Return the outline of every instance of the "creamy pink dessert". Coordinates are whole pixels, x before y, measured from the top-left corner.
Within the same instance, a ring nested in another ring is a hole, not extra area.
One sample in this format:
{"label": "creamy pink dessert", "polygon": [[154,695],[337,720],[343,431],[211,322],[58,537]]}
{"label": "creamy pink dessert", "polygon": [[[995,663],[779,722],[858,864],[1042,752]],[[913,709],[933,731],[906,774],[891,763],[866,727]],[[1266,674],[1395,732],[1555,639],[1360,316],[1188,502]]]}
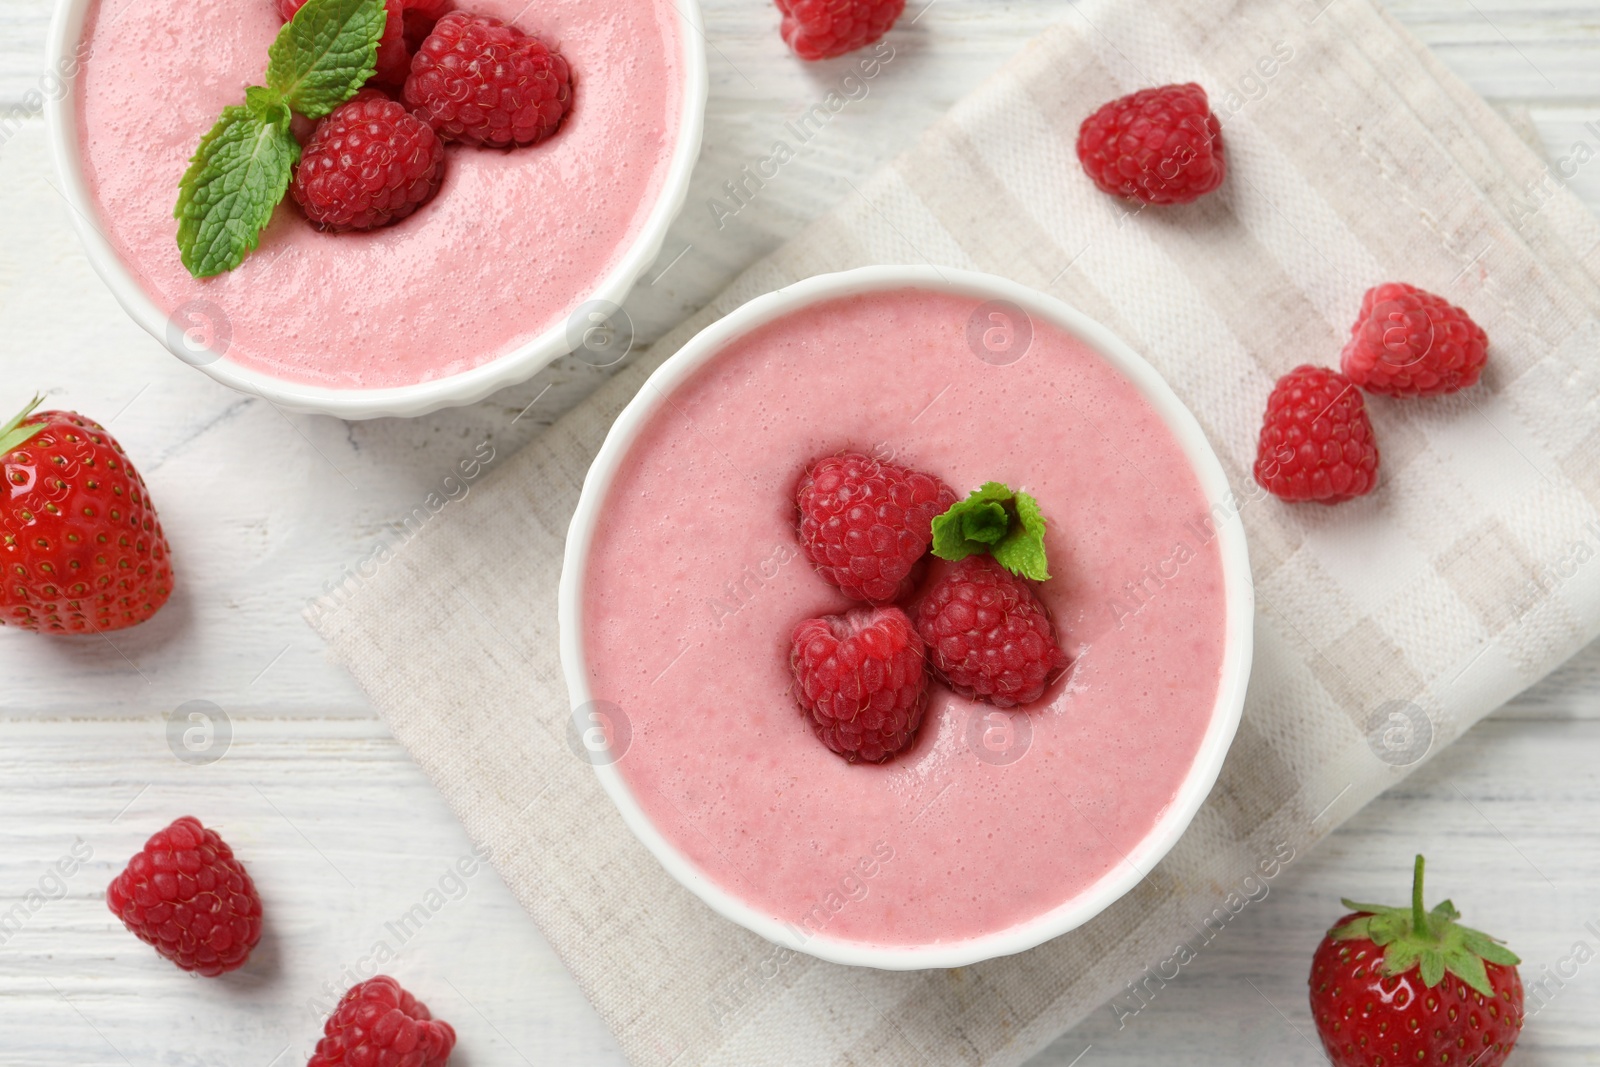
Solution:
{"label": "creamy pink dessert", "polygon": [[169,313],[203,299],[222,311],[231,337],[225,359],[288,381],[337,388],[399,387],[460,373],[517,349],[563,321],[609,277],[643,229],[663,186],[679,134],[685,75],[678,17],[671,0],[475,0],[457,7],[500,18],[559,47],[575,71],[574,106],[557,135],[541,145],[506,151],[451,147],[440,192],[412,216],[381,231],[333,235],[316,231],[287,199],[280,205],[256,250],[233,272],[200,281],[180,263],[173,209],[187,161],[224,106],[240,103],[245,85],[261,83],[269,46],[282,25],[274,0],[238,0],[226,3],[102,0],[89,11],[76,103],[84,170],[100,229],[157,307]]}
{"label": "creamy pink dessert", "polygon": [[[884,947],[954,943],[1007,929],[1075,899],[1112,870],[1150,832],[1189,774],[1217,701],[1225,646],[1223,562],[1197,477],[1174,435],[1134,386],[1081,340],[1036,318],[1026,355],[1007,366],[982,361],[968,344],[968,325],[981,300],[922,289],[896,289],[825,301],[781,318],[727,345],[674,391],[637,437],[604,499],[580,595],[589,689],[626,715],[632,738],[615,767],[658,830],[715,885],[804,938],[817,937]],[[796,622],[853,606],[807,565],[795,539],[794,488],[808,460],[851,447],[942,477],[961,496],[992,479],[1035,495],[1049,524],[1046,542],[1053,579],[1036,586],[1073,664],[1035,705],[1009,712],[963,699],[934,682],[928,714],[913,745],[886,764],[849,764],[819,743],[790,695],[789,641]]]}

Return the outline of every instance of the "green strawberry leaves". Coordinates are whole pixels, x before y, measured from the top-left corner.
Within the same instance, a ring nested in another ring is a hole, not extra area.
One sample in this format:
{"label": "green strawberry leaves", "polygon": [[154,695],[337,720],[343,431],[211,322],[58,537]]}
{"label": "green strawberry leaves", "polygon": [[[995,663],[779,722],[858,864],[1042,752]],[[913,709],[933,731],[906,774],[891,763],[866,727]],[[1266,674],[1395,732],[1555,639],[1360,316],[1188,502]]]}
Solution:
{"label": "green strawberry leaves", "polygon": [[932,551],[939,558],[956,561],[975,554],[987,553],[1013,574],[1041,582],[1050,578],[1044,544],[1046,524],[1036,500],[1026,493],[1012,491],[1001,482],[988,482],[932,521]]}
{"label": "green strawberry leaves", "polygon": [[227,106],[214,126],[204,135],[182,179],[173,216],[178,220],[177,243],[184,266],[198,279],[235,269],[259,243],[260,235],[286,191],[301,149],[289,129],[293,113],[320,118],[354,95],[375,71],[377,49],[387,17],[383,0],[307,0],[270,46],[265,86],[247,86],[244,105]]}
{"label": "green strawberry leaves", "polygon": [[1505,966],[1516,966],[1521,962],[1519,957],[1502,943],[1474,929],[1462,928],[1464,947],[1470,952],[1485,961]]}
{"label": "green strawberry leaves", "polygon": [[1384,949],[1384,972],[1395,977],[1416,967],[1425,986],[1433,989],[1450,973],[1484,996],[1494,996],[1485,963],[1511,967],[1521,963],[1520,958],[1502,943],[1486,934],[1457,924],[1459,913],[1448,899],[1427,913],[1422,907],[1423,857],[1418,855],[1415,862],[1412,905],[1402,908],[1342,901],[1349,910],[1363,914],[1329,932],[1334,941],[1365,939]]}
{"label": "green strawberry leaves", "polygon": [[21,425],[43,401],[43,395],[36,395],[25,407],[7,422],[0,426],[0,458],[7,456],[45,428],[43,424],[25,426]]}
{"label": "green strawberry leaves", "polygon": [[375,71],[377,47],[384,32],[387,16],[383,0],[310,0],[281,31],[269,50],[269,63],[265,76],[266,86],[294,111],[311,118],[322,117],[356,93]]}

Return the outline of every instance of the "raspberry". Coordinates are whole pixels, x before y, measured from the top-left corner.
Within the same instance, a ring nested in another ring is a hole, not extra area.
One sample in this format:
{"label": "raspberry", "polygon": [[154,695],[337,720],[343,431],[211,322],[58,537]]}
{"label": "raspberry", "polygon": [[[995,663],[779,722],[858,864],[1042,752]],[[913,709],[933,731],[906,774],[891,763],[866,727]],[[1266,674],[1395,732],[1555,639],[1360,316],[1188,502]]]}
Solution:
{"label": "raspberry", "polygon": [[987,555],[974,555],[945,566],[917,605],[916,627],[928,650],[929,663],[935,675],[962,696],[1003,707],[1032,703],[1068,663],[1068,658],[1057,643],[1050,616],[1026,580],[1012,574]]}
{"label": "raspberry", "polygon": [[1475,385],[1487,358],[1485,333],[1466,312],[1434,294],[1403,283],[1388,283],[1369,289],[1364,296],[1361,311],[1341,356],[1341,369],[1357,385],[1370,392],[1394,396],[1431,396],[1451,393]]}
{"label": "raspberry", "polygon": [[1254,468],[1256,482],[1282,500],[1335,504],[1370,492],[1377,482],[1379,454],[1361,393],[1349,378],[1333,370],[1303,364],[1279,379],[1269,398]]}
{"label": "raspberry", "polygon": [[324,1033],[308,1063],[308,1067],[446,1067],[457,1037],[449,1023],[433,1019],[426,1007],[391,977],[380,975],[349,988],[325,1024]]}
{"label": "raspberry", "polygon": [[106,895],[108,905],[130,931],[184,970],[214,977],[243,966],[262,933],[262,903],[246,870],[215,831],[204,828],[196,818],[185,815],[152,836],[108,887]]}
{"label": "raspberry", "polygon": [[815,461],[803,474],[795,495],[800,514],[798,532],[803,552],[823,577],[853,599],[877,603],[893,602],[912,592],[920,573],[918,567],[931,542],[931,521],[955,504],[957,497],[940,479],[855,452],[846,452]]}
{"label": "raspberry", "polygon": [[404,100],[445,139],[494,147],[537,144],[554,134],[572,105],[571,73],[566,59],[539,39],[493,18],[456,11],[441,17],[416,53],[404,90]]}
{"label": "raspberry", "polygon": [[364,90],[326,116],[315,129],[304,150],[289,191],[311,221],[322,229],[334,231],[367,230],[384,226],[408,216],[435,193],[444,171],[444,145],[427,123],[407,112],[404,106],[373,90]]}
{"label": "raspberry", "polygon": [[[377,52],[376,71],[369,84],[380,84],[397,88],[403,84],[409,70],[411,56],[404,40],[404,7],[410,6],[399,0],[385,0],[386,22]],[[285,22],[290,21],[307,0],[277,0],[278,12]]]}
{"label": "raspberry", "polygon": [[836,57],[876,42],[886,34],[904,10],[906,0],[775,0],[782,15],[781,36],[797,56],[809,61]]}
{"label": "raspberry", "polygon": [[804,620],[794,630],[790,663],[795,680],[797,700],[818,738],[831,750],[852,762],[883,762],[905,748],[914,736],[926,709],[927,685],[923,643],[903,610],[889,606],[853,609],[845,614]]}
{"label": "raspberry", "polygon": [[1187,204],[1216,189],[1224,179],[1226,167],[1219,121],[1210,110],[1206,93],[1199,85],[1191,83],[1141,90],[1105,104],[1081,124],[1076,149],[1085,172],[1104,192],[1150,204]]}

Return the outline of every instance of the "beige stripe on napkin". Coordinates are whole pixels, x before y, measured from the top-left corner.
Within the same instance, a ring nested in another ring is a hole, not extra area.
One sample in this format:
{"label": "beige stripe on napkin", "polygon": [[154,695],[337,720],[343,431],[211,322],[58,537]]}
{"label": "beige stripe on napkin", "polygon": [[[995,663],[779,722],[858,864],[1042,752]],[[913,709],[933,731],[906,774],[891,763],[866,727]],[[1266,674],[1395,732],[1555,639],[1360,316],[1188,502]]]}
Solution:
{"label": "beige stripe on napkin", "polygon": [[[477,840],[492,845],[499,870],[610,1025],[631,1062],[643,1065],[1017,1065],[1205,927],[1232,887],[1282,849],[1304,850],[1410,768],[1600,633],[1600,566],[1567,566],[1575,545],[1600,546],[1600,378],[1595,222],[1491,110],[1367,0],[1132,0],[1081,4],[843,205],[634,362],[402,552],[373,579],[317,606],[313,620]],[[612,419],[655,365],[701,327],[751,297],[817,272],[895,261],[988,270],[1053,293],[1106,323],[1158,368],[1197,414],[1230,477],[1250,540],[1259,604],[1256,663],[1243,724],[1221,779],[1180,845],[1131,894],[1088,925],[1028,953],[957,970],[893,974],[844,968],[779,950],[716,916],[672,880],[633,838],[565,738],[569,710],[556,656],[556,589],[564,535],[586,469]],[[1383,484],[1373,496],[1333,509],[1285,506],[1259,495],[1248,476],[1261,409],[1274,377],[1301,361],[1332,362],[1367,286],[1389,279],[1413,281],[1469,308],[1494,342],[1484,385],[1451,399],[1371,402],[1384,452]],[[1220,194],[1189,207],[1132,213],[1092,189],[1076,168],[1076,125],[1101,100],[1148,84],[1200,81],[1223,119],[1231,173]],[[1397,714],[1415,749],[1369,743],[1369,725]]]}

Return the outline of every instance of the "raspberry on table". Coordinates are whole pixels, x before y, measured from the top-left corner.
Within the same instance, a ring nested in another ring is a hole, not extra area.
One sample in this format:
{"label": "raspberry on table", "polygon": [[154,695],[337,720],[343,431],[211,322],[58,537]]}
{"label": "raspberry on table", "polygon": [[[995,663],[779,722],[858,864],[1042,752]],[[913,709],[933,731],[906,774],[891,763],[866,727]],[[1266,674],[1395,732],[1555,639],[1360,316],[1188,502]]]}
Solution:
{"label": "raspberry on table", "polygon": [[[384,0],[387,17],[376,55],[376,70],[369,84],[399,88],[405,81],[411,61],[411,52],[404,39],[404,8],[411,6],[401,0]],[[291,20],[308,0],[277,0],[278,13],[286,23]]]}
{"label": "raspberry on table", "polygon": [[1307,364],[1296,368],[1278,380],[1269,398],[1254,468],[1256,482],[1279,498],[1291,502],[1313,501],[1332,505],[1370,492],[1377,483],[1379,453],[1361,392],[1350,378],[1336,371]]}
{"label": "raspberry on table", "polygon": [[797,700],[818,738],[830,749],[851,762],[883,762],[909,745],[922,721],[927,702],[927,680],[923,643],[906,614],[896,606],[855,608],[847,613],[804,620],[794,629],[790,661]]}
{"label": "raspberry on table", "polygon": [[1113,195],[1155,205],[1189,203],[1219,187],[1225,178],[1226,163],[1219,119],[1211,112],[1204,88],[1190,83],[1144,89],[1107,103],[1085,119],[1080,128],[1075,150],[1085,171],[1100,189]]}
{"label": "raspberry on table", "polygon": [[321,120],[304,149],[289,191],[314,225],[329,231],[369,230],[390,224],[410,215],[436,192],[444,172],[444,145],[431,127],[377,90],[365,89]]}
{"label": "raspberry on table", "polygon": [[445,1021],[433,1019],[426,1006],[389,976],[381,975],[353,986],[346,992],[324,1026],[324,1033],[307,1065],[313,1067],[446,1067],[457,1038],[452,1027]]}
{"label": "raspberry on table", "polygon": [[931,542],[931,521],[956,503],[956,494],[936,477],[856,452],[846,452],[816,460],[804,471],[795,494],[799,512],[798,535],[803,551],[821,576],[855,600],[884,604],[900,599],[913,591],[921,562]]}
{"label": "raspberry on table", "polygon": [[836,57],[877,42],[889,31],[903,12],[906,0],[775,0],[782,15],[781,35],[794,53],[804,60],[812,61]]}
{"label": "raspberry on table", "polygon": [[927,648],[929,663],[934,675],[962,696],[1002,707],[1024,705],[1039,699],[1069,661],[1059,645],[1048,612],[1026,580],[1010,573],[989,555],[972,555],[952,564],[938,564],[940,571],[916,607],[916,628]]}
{"label": "raspberry on table", "polygon": [[404,101],[445,140],[494,147],[535,145],[556,133],[573,103],[572,74],[566,59],[538,38],[496,19],[455,10],[440,18],[415,55],[404,89]]}
{"label": "raspberry on table", "polygon": [[191,816],[183,816],[152,836],[107,888],[107,904],[128,929],[182,969],[206,976],[216,976],[243,966],[262,934],[261,900],[248,873],[219,835]]}
{"label": "raspberry on table", "polygon": [[1487,359],[1487,336],[1465,311],[1434,294],[1404,283],[1387,283],[1368,289],[1363,298],[1361,310],[1341,355],[1341,370],[1356,384],[1367,391],[1393,396],[1432,396],[1452,393],[1476,384]]}

